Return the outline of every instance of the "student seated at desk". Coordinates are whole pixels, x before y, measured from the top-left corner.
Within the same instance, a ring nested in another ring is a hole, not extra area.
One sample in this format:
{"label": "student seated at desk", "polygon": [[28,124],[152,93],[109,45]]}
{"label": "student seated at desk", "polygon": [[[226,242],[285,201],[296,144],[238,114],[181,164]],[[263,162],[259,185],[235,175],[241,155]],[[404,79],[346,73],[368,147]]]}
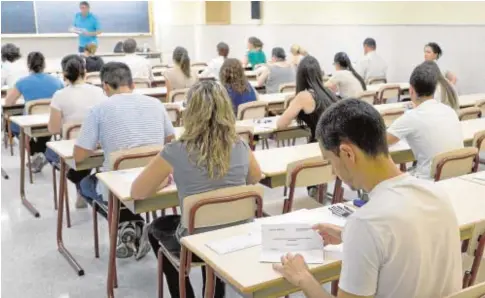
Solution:
{"label": "student seated at desk", "polygon": [[118,61],[123,63],[127,65],[130,69],[133,78],[141,78],[146,79],[153,80],[152,68],[149,60],[144,57],[140,56],[135,53],[136,52],[137,44],[135,40],[130,38],[123,42],[123,50],[125,54],[124,56],[119,58]]}
{"label": "student seated at desk", "polygon": [[182,47],[176,47],[173,53],[172,60],[173,58],[174,67],[166,70],[163,75],[166,79],[166,84],[167,92],[176,89],[182,89],[189,88],[197,82],[197,73],[191,70],[190,59],[188,53],[186,49]]}
{"label": "student seated at desk", "polygon": [[[50,109],[50,116],[48,126],[49,131],[53,134],[61,134],[62,128],[64,124],[74,123],[82,123],[90,109],[94,106],[104,101],[106,97],[102,89],[94,85],[85,83],[84,78],[86,71],[84,61],[79,55],[68,55],[62,59],[61,64],[63,71],[63,77],[70,83],[65,88],[56,92],[52,97]],[[75,184],[78,191],[78,195],[76,203],[76,208],[86,208],[86,203],[79,194],[79,184],[82,179],[90,174],[91,170],[77,171],[70,169],[67,175],[69,179]],[[51,149],[47,148],[45,156],[51,164],[59,164],[59,156]]]}
{"label": "student seated at desk", "polygon": [[29,72],[25,64],[26,63],[19,58],[21,58],[20,49],[13,44],[9,43],[2,46],[1,51],[1,57],[2,61],[1,70],[1,85],[3,86],[7,85],[9,89],[14,88],[17,81],[22,78],[28,75]]}
{"label": "student seated at desk", "polygon": [[[424,57],[425,61],[433,61],[437,63],[439,66],[438,61],[441,57],[443,54],[441,47],[436,43],[435,42],[431,42],[427,44],[426,43],[424,50]],[[457,77],[451,72],[447,70],[446,69],[443,73],[446,79],[447,79],[454,85],[456,85],[457,81]]]}
{"label": "student seated at desk", "polygon": [[336,71],[324,85],[330,89],[335,92],[339,91],[339,96],[344,99],[351,97],[356,97],[364,91],[366,90],[366,85],[362,77],[355,71],[349,58],[347,54],[343,52],[338,52],[334,57],[334,64]]}
{"label": "student seated at desk", "polygon": [[460,108],[459,103],[459,97],[455,88],[453,84],[444,77],[440,70],[438,65],[435,63],[430,64],[434,69],[437,74],[438,78],[438,82],[434,96],[434,98],[444,104],[449,106],[456,111],[459,111]]}
{"label": "student seated at desk", "polygon": [[91,43],[87,45],[86,45],[84,50],[84,54],[86,67],[85,66],[86,70],[87,73],[92,72],[99,72],[104,64],[103,60],[100,56],[96,56],[95,54],[97,49],[97,45],[95,43]]}
{"label": "student seated at desk", "polygon": [[243,60],[243,66],[245,67],[249,65],[251,66],[253,70],[259,65],[262,64],[266,63],[266,58],[265,54],[262,49],[263,45],[262,41],[258,38],[254,37],[250,37],[248,40],[248,44],[247,45],[248,51],[246,55]]}
{"label": "student seated at desk", "polygon": [[300,46],[296,44],[295,44],[291,46],[290,51],[292,55],[292,57],[291,64],[295,67],[297,67],[300,62],[304,57],[308,55],[308,53],[305,49]]}
{"label": "student seated at desk", "polygon": [[[145,198],[154,194],[161,183],[172,173],[176,184],[182,213],[189,211],[182,208],[184,198],[196,194],[215,190],[221,188],[258,183],[262,175],[259,166],[249,146],[237,136],[235,128],[235,119],[231,103],[224,88],[218,83],[213,81],[200,81],[189,90],[187,97],[188,104],[184,120],[185,131],[179,140],[166,145],[162,151],[143,171],[132,184],[131,194],[133,198]],[[174,244],[169,248],[175,253],[180,253],[179,239],[188,233],[180,224],[181,215],[171,215],[154,220],[148,230],[150,242],[156,256],[160,246],[159,241],[163,238]],[[165,258],[163,268],[171,297],[179,297],[179,290],[178,273],[169,260]],[[214,297],[224,297],[224,284],[217,278]],[[187,276],[186,284],[187,298],[195,297],[190,281]],[[196,233],[204,232],[226,226],[196,229]],[[201,261],[194,254],[193,261]],[[205,285],[205,271],[202,267],[203,276]]]}
{"label": "student seated at desk", "polygon": [[379,78],[386,79],[387,65],[383,58],[376,53],[376,41],[372,38],[366,38],[363,43],[364,52],[365,56],[360,60],[357,66],[357,71],[366,82],[374,78]]}
{"label": "student seated at desk", "polygon": [[288,83],[291,83],[295,81],[295,74],[294,69],[291,64],[286,61],[286,55],[284,49],[280,47],[277,47],[272,49],[272,59],[271,63],[263,65],[257,69],[257,86],[265,86],[266,93],[270,94],[273,93],[278,93],[280,85]]}
{"label": "student seated at desk", "polygon": [[[45,59],[42,53],[38,52],[30,52],[27,58],[27,62],[30,73],[28,76],[18,80],[14,87],[8,91],[5,101],[5,106],[13,105],[22,96],[26,102],[41,99],[50,99],[56,91],[63,88],[63,84],[60,80],[49,74],[44,73],[45,65]],[[50,136],[44,137],[30,138],[30,153],[33,157],[32,161],[32,171],[36,173],[40,172],[47,163],[47,161],[44,154],[47,148],[46,143],[50,140]],[[13,134],[18,137],[20,132],[20,128],[12,122],[11,129]]]}
{"label": "student seated at desk", "polygon": [[[324,113],[318,124],[317,135],[325,159],[330,161],[335,171],[342,181],[354,189],[362,189],[369,193],[370,200],[347,219],[345,228],[323,223],[313,227],[322,237],[325,245],[343,243],[342,268],[340,275],[338,298],[372,297],[400,298],[421,297],[444,297],[461,290],[462,270],[461,245],[458,221],[447,194],[440,186],[430,181],[418,179],[408,174],[401,173],[390,157],[386,136],[385,124],[378,111],[366,102],[355,99],[348,99],[335,104]],[[288,281],[297,286],[310,298],[328,298],[334,297],[325,292],[320,284],[311,274],[302,256],[289,254],[281,258],[282,264],[274,266]]]}
{"label": "student seated at desk", "polygon": [[220,70],[229,53],[229,47],[225,42],[221,42],[217,44],[217,49],[218,57],[213,59],[209,62],[207,68],[198,76],[202,77],[213,78],[217,80],[219,77]]}
{"label": "student seated at desk", "polygon": [[[109,98],[92,108],[87,114],[76,142],[73,155],[76,162],[82,161],[89,157],[100,144],[104,152],[103,170],[109,170],[109,162],[110,154],[119,150],[167,143],[171,141],[175,133],[172,124],[163,104],[157,99],[132,92],[134,87],[133,81],[129,67],[125,64],[118,62],[110,62],[103,66],[100,75],[104,90]],[[123,209],[120,215],[119,236],[116,256],[120,258],[127,258],[136,254],[137,259],[143,257],[150,249],[149,244],[142,241],[141,232],[145,222],[139,215],[135,215],[127,209]],[[83,179],[80,184],[80,193],[91,205],[93,200],[101,205],[107,202],[107,190],[98,188],[98,180],[94,174]],[[102,207],[100,208],[101,214],[106,217]]]}
{"label": "student seated at desk", "polygon": [[237,115],[239,105],[257,100],[257,93],[248,81],[245,75],[244,70],[239,60],[232,58],[228,58],[224,63],[221,68],[220,75],[220,79],[221,83],[226,89],[229,95],[235,115]]}
{"label": "student seated at desk", "polygon": [[409,145],[417,161],[417,165],[413,173],[418,178],[430,179],[431,167],[432,159],[438,154],[452,150],[459,149],[464,147],[464,139],[460,122],[456,112],[448,106],[434,99],[434,95],[438,80],[438,74],[435,70],[434,62],[429,61],[423,63],[415,68],[410,77],[410,94],[414,109],[408,111],[403,115],[394,121],[388,129],[387,138],[389,145],[395,144],[400,140],[405,140]]}

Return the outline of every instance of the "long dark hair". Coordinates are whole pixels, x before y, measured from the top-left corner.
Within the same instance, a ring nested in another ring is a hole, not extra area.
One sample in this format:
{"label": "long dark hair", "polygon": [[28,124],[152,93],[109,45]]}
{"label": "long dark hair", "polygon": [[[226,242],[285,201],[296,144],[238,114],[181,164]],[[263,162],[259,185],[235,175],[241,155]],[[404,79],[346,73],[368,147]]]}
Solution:
{"label": "long dark hair", "polygon": [[[310,90],[314,93],[315,107],[314,114],[320,117],[321,113],[331,105],[339,100],[334,93],[323,85],[323,78],[324,73],[321,68],[317,59],[307,54],[300,62],[297,69],[296,80],[296,94],[306,90]],[[300,118],[297,117],[298,122],[301,126],[303,124]]]}
{"label": "long dark hair", "polygon": [[84,60],[78,55],[73,54],[64,57],[61,62],[64,77],[72,83],[76,82],[80,77],[84,78],[86,72]]}
{"label": "long dark hair", "polygon": [[353,67],[349,57],[348,56],[345,52],[339,52],[335,54],[334,59],[334,63],[336,63],[342,68],[351,71],[352,73],[357,79],[360,83],[364,91],[366,90],[366,85],[364,79],[357,73]]}
{"label": "long dark hair", "polygon": [[173,53],[173,59],[180,67],[182,71],[187,78],[191,78],[191,72],[190,59],[188,53],[186,49],[182,47],[176,47]]}

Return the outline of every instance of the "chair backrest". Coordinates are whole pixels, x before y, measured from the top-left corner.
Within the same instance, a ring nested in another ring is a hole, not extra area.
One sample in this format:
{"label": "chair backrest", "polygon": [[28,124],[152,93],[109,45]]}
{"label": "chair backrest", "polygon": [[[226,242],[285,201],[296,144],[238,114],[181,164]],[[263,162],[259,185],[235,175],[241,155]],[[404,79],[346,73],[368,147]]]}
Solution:
{"label": "chair backrest", "polygon": [[474,135],[473,142],[473,147],[476,147],[479,151],[480,152],[485,152],[485,130],[481,130],[483,131],[476,132]]}
{"label": "chair backrest", "polygon": [[459,110],[458,113],[459,120],[461,121],[474,119],[481,118],[482,114],[482,112],[480,108],[478,107],[467,107],[469,108],[464,108]]}
{"label": "chair backrest", "polygon": [[146,166],[162,149],[163,145],[149,145],[145,146],[121,150],[111,153],[109,158],[110,166],[110,170],[119,170],[128,169]]}
{"label": "chair backrest", "polygon": [[51,100],[49,99],[37,99],[39,100],[34,100],[26,102],[25,104],[25,108],[26,112],[28,115],[42,114],[49,114],[50,112],[50,106]]}
{"label": "chair backrest", "polygon": [[296,83],[292,82],[293,83],[289,83],[281,84],[279,87],[279,91],[280,93],[291,92],[296,92]]}
{"label": "chair backrest", "polygon": [[181,108],[179,104],[171,103],[164,103],[165,108],[169,117],[171,121],[174,126],[180,126],[180,122],[182,113],[181,112]]}
{"label": "chair backrest", "polygon": [[381,115],[384,120],[386,127],[388,127],[397,119],[404,114],[405,110],[404,108],[393,108],[395,109],[391,109],[384,111]]}
{"label": "chair backrest", "polygon": [[195,62],[191,64],[191,67],[206,67],[208,66],[207,63],[203,62]]}
{"label": "chair backrest", "polygon": [[284,110],[286,110],[288,108],[292,101],[296,96],[297,95],[290,95],[286,97],[284,101],[284,105],[283,103]]}
{"label": "chair backrest", "polygon": [[170,91],[169,95],[168,102],[171,103],[182,101],[184,101],[186,97],[187,91],[188,93],[189,88],[184,88],[186,89],[175,89]]}
{"label": "chair backrest", "polygon": [[466,288],[463,289],[458,292],[451,295],[447,296],[447,298],[484,298],[485,296],[485,282]]}
{"label": "chair backrest", "polygon": [[481,111],[482,117],[485,116],[485,98],[480,100],[475,104],[475,107],[479,108]]}
{"label": "chair backrest", "polygon": [[377,96],[376,98],[377,93],[374,91],[363,91],[357,98],[366,102],[372,105],[373,105],[377,102],[376,101]]}
{"label": "chair backrest", "polygon": [[236,132],[242,140],[243,140],[249,145],[252,150],[254,150],[253,141],[254,141],[254,137],[253,133],[254,131],[254,127],[250,126],[236,126]]}
{"label": "chair backrest", "polygon": [[460,176],[468,174],[472,172],[476,172],[478,165],[478,149],[473,147],[464,148],[450,151],[439,154],[433,158],[431,169],[431,177],[434,177],[434,180],[437,181]]}
{"label": "chair backrest", "polygon": [[389,98],[397,98],[398,102],[400,99],[401,89],[399,84],[388,84],[383,86],[378,90],[377,95],[377,100],[379,104],[385,104]]}
{"label": "chair backrest", "polygon": [[474,225],[472,236],[469,241],[467,249],[465,253],[474,259],[472,265],[472,266],[465,276],[463,286],[465,287],[473,285],[479,272],[481,260],[484,256],[483,254],[485,247],[485,220],[477,222]]}
{"label": "chair backrest", "polygon": [[383,84],[387,83],[387,79],[384,77],[376,77],[372,78],[372,77],[367,80],[367,85],[380,84],[385,83]]}
{"label": "chair backrest", "polygon": [[149,79],[145,78],[135,78],[133,79],[133,83],[136,89],[137,88],[150,88],[151,86],[151,81]]}
{"label": "chair backrest", "polygon": [[182,214],[182,226],[188,229],[190,235],[193,231],[193,229],[206,227],[210,227],[228,224],[242,221],[254,218],[255,214],[255,210],[257,210],[257,216],[261,216],[262,212],[262,201],[264,190],[261,185],[244,185],[233,187],[223,188],[186,197],[183,201],[184,212]]}
{"label": "chair backrest", "polygon": [[81,123],[65,123],[67,124],[63,124],[62,131],[62,139],[67,140],[76,139],[81,129]]}
{"label": "chair backrest", "polygon": [[88,72],[85,77],[85,81],[86,83],[95,84],[99,83],[101,79],[100,76],[100,72]]}
{"label": "chair backrest", "polygon": [[333,169],[329,161],[325,160],[320,156],[314,157],[300,160],[290,163],[287,167],[286,186],[291,188],[318,185],[330,182],[336,178],[335,174],[333,173]]}
{"label": "chair backrest", "polygon": [[267,108],[268,104],[266,102],[260,101],[252,101],[254,102],[243,103],[245,104],[240,104],[238,107],[237,119],[239,120],[252,119],[257,119],[264,118],[267,114]]}
{"label": "chair backrest", "polygon": [[158,64],[152,66],[152,71],[153,75],[163,75],[164,71],[168,69],[169,67],[168,65]]}

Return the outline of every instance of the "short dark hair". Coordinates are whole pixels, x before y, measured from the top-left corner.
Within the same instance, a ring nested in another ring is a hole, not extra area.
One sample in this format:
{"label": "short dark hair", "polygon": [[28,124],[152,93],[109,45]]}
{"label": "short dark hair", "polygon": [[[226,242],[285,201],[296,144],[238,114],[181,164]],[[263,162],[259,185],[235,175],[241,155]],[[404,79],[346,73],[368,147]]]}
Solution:
{"label": "short dark hair", "polygon": [[62,59],[61,64],[63,72],[64,77],[72,83],[76,81],[80,78],[84,78],[86,72],[85,63],[84,59],[80,56],[75,54],[71,54],[66,56]]}
{"label": "short dark hair", "polygon": [[272,56],[280,60],[285,60],[286,58],[286,54],[283,48],[279,47],[276,47],[272,49]]}
{"label": "short dark hair", "polygon": [[409,83],[415,90],[418,97],[425,96],[432,96],[435,92],[438,80],[438,73],[434,70],[436,69],[433,61],[425,61],[414,69],[411,75]]}
{"label": "short dark hair", "polygon": [[443,53],[441,48],[437,43],[433,42],[430,42],[426,44],[425,47],[430,47],[434,54],[435,53],[437,55],[437,59],[439,59],[442,55]]}
{"label": "short dark hair", "polygon": [[123,51],[126,53],[135,53],[137,45],[137,43],[134,39],[130,38],[123,42]]}
{"label": "short dark hair", "polygon": [[115,90],[122,86],[130,86],[133,84],[133,80],[131,72],[129,68],[125,63],[119,62],[110,62],[103,65],[100,72],[100,77],[102,82],[108,85]]}
{"label": "short dark hair", "polygon": [[366,38],[363,43],[364,46],[367,46],[374,49],[376,48],[376,43],[375,39],[371,38]]}
{"label": "short dark hair", "polygon": [[42,73],[45,68],[45,58],[43,54],[39,52],[30,52],[28,55],[27,59],[27,63],[29,70],[35,73]]}
{"label": "short dark hair", "polygon": [[11,43],[6,43],[8,44],[3,45],[1,49],[1,56],[2,62],[9,61],[9,62],[13,62],[17,60],[21,57],[20,53],[20,49],[18,47]]}
{"label": "short dark hair", "polygon": [[376,157],[379,155],[388,155],[389,151],[387,141],[386,127],[383,119],[378,111],[371,105],[361,100],[353,98],[349,98],[338,102],[329,107],[322,115],[318,122],[316,132],[316,136],[322,146],[327,150],[332,151],[337,155],[341,154],[339,148],[343,141],[352,143],[358,147],[369,156]]}
{"label": "short dark hair", "polygon": [[229,53],[229,48],[228,44],[224,43],[225,42],[221,42],[217,44],[217,51],[219,55],[220,56],[227,57]]}
{"label": "short dark hair", "polygon": [[258,38],[253,36],[248,39],[248,42],[251,44],[256,48],[262,48],[263,46],[263,42]]}
{"label": "short dark hair", "polygon": [[90,6],[88,2],[86,1],[81,1],[79,4],[79,6],[85,6],[89,8]]}

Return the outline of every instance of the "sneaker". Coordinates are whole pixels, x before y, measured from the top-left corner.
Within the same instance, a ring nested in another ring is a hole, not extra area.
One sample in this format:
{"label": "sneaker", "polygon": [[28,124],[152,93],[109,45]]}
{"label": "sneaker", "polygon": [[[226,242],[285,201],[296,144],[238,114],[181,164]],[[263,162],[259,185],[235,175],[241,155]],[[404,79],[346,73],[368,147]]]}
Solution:
{"label": "sneaker", "polygon": [[116,254],[117,258],[128,258],[133,256],[135,252],[135,247],[134,243],[136,239],[136,229],[135,225],[131,222],[124,222],[119,225],[118,230],[118,242]]}
{"label": "sneaker", "polygon": [[144,223],[141,234],[139,238],[136,242],[138,244],[135,257],[136,261],[141,259],[148,254],[151,249],[151,246],[149,242],[148,235],[148,229],[149,225]]}
{"label": "sneaker", "polygon": [[42,153],[38,153],[34,155],[34,159],[32,161],[32,171],[33,173],[37,173],[41,172],[43,168],[48,162],[44,155]]}
{"label": "sneaker", "polygon": [[311,186],[313,187],[308,188],[308,196],[313,198],[316,199],[318,194],[318,192],[317,187]]}
{"label": "sneaker", "polygon": [[75,204],[75,208],[78,209],[82,209],[87,208],[87,204],[86,202],[79,192],[78,191]]}

